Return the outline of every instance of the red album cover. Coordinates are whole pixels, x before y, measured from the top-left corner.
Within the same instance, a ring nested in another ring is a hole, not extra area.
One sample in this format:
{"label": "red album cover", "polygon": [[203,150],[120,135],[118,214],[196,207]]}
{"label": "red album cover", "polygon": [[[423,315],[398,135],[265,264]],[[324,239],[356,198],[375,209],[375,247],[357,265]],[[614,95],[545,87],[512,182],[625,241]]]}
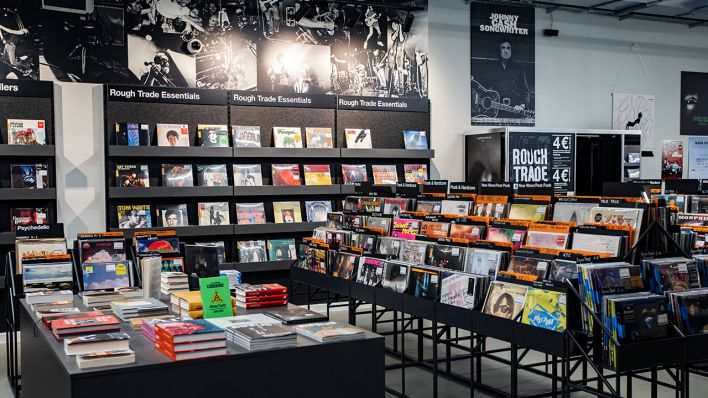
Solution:
{"label": "red album cover", "polygon": [[272,185],[277,186],[294,186],[301,185],[300,176],[299,166],[296,164],[272,164]]}
{"label": "red album cover", "polygon": [[279,306],[284,306],[288,304],[287,298],[286,300],[274,301],[262,301],[251,303],[238,303],[238,306],[248,309],[259,308]]}
{"label": "red album cover", "polygon": [[287,288],[277,283],[269,283],[267,284],[257,284],[259,285],[245,284],[237,285],[235,291],[237,295],[242,296],[264,296],[278,294],[287,294]]}

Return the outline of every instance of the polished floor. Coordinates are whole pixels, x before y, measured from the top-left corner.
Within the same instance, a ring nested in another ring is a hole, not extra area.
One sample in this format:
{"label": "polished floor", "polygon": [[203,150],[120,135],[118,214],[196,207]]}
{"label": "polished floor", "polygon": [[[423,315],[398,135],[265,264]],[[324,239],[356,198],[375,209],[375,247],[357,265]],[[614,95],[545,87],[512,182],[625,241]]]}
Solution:
{"label": "polished floor", "polygon": [[[433,398],[432,372],[416,367],[406,368],[406,396],[413,398]],[[503,391],[509,391],[511,385],[509,367],[503,364],[485,360],[482,364],[483,379],[485,383]],[[518,387],[520,397],[550,391],[551,386],[549,381],[545,378],[524,372],[519,372]],[[438,377],[438,398],[455,398],[470,397],[470,392],[468,386],[449,380],[444,377]],[[6,364],[5,355],[4,336],[2,336],[0,347],[0,398],[12,397],[6,376]],[[690,380],[690,397],[703,398],[708,396],[708,378],[692,376]],[[388,387],[400,392],[402,388],[402,381],[400,369],[386,371],[386,382]],[[649,383],[638,380],[634,380],[632,384],[632,396],[642,398],[650,396]],[[468,377],[470,372],[469,360],[453,361],[452,372]],[[406,351],[408,355],[413,356],[417,355],[417,336],[408,336],[406,340]],[[329,313],[333,320],[347,322],[347,310],[334,309]],[[370,328],[370,319],[368,315],[358,318],[358,325],[365,328]],[[667,389],[658,389],[658,397],[675,397],[674,391]],[[432,354],[432,345],[429,341],[425,341],[424,348],[424,358],[430,358]],[[543,356],[537,353],[530,353],[523,362],[541,360]],[[484,398],[493,396],[481,391],[475,391],[474,397]],[[489,341],[489,347],[504,347],[501,342]],[[583,393],[572,393],[573,397],[591,397],[591,395]],[[392,364],[398,361],[396,357],[388,356],[387,363]],[[392,337],[388,336],[387,341],[387,346],[392,347],[393,343]],[[626,396],[626,387],[624,383],[622,396]],[[324,310],[319,306],[313,306],[313,310]],[[668,376],[662,375],[661,380],[668,381]],[[452,355],[463,353],[453,350]],[[387,330],[384,326],[379,330]],[[386,394],[387,398],[394,395]]]}

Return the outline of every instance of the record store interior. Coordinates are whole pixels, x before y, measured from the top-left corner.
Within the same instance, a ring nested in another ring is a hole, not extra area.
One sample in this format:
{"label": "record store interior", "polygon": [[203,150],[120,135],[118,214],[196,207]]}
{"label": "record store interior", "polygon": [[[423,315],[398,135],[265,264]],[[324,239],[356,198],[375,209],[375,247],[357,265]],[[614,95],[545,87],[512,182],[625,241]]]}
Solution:
{"label": "record store interior", "polygon": [[0,398],[123,398],[127,392],[143,397],[217,396],[338,398],[583,397],[705,398],[708,387],[708,0],[0,0]]}

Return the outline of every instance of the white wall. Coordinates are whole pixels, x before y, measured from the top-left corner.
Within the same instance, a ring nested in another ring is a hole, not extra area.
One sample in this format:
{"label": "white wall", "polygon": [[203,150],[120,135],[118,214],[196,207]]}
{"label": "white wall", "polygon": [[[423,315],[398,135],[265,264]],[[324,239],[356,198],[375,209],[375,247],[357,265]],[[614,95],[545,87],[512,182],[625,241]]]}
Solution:
{"label": "white wall", "polygon": [[[541,30],[550,27],[550,15],[543,10],[536,9],[536,127],[559,128],[611,128],[611,92],[632,44],[636,42],[656,91],[655,116],[654,157],[643,159],[642,178],[658,178],[662,139],[678,139],[679,116],[680,71],[708,72],[708,28],[689,28],[683,25],[629,19],[621,21],[614,18],[575,13],[553,12],[553,27],[561,32],[557,38],[544,37]],[[469,47],[469,7],[461,0],[437,0],[430,3],[430,23],[429,28],[432,119],[432,147],[437,151],[433,169],[438,171],[441,177],[451,180],[461,180],[464,176],[463,149],[461,135],[470,130]],[[643,76],[638,58],[633,56],[615,92],[649,94],[650,89]]]}
{"label": "white wall", "polygon": [[69,240],[73,240],[78,232],[96,232],[105,231],[105,196],[103,111],[102,86],[86,84],[60,83],[55,85],[56,160],[58,221],[64,224],[66,235]]}

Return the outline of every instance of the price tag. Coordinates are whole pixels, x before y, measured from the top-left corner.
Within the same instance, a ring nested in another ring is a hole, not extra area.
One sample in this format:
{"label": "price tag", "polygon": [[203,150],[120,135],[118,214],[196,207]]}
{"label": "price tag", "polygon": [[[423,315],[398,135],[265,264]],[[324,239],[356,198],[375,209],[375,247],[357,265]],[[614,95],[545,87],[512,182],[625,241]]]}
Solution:
{"label": "price tag", "polygon": [[538,263],[537,268],[538,271],[546,271],[548,266],[548,262],[543,261]]}
{"label": "price tag", "polygon": [[458,256],[459,254],[459,248],[453,248],[451,251],[452,256]]}
{"label": "price tag", "polygon": [[686,263],[682,263],[678,265],[678,272],[681,273],[688,273],[687,266],[687,264]]}
{"label": "price tag", "polygon": [[668,323],[668,318],[667,314],[659,314],[657,318],[657,321],[659,325],[664,325]]}
{"label": "price tag", "polygon": [[89,273],[93,273],[93,266],[89,265],[86,265],[84,269],[84,273],[91,274]]}
{"label": "price tag", "polygon": [[628,268],[623,268],[619,269],[619,277],[624,279],[629,278],[630,278],[630,273]]}
{"label": "price tag", "polygon": [[127,268],[125,264],[121,263],[119,264],[117,264],[115,268],[116,274],[117,275],[127,275]]}
{"label": "price tag", "polygon": [[567,299],[567,298],[566,294],[563,294],[559,296],[559,304],[562,305],[566,305]]}
{"label": "price tag", "polygon": [[111,272],[115,272],[116,270],[116,265],[114,264],[107,264],[106,267],[106,271]]}
{"label": "price tag", "polygon": [[407,270],[407,267],[403,266],[400,266],[399,269],[399,274],[406,274]]}
{"label": "price tag", "polygon": [[438,276],[436,275],[432,275],[431,278],[431,283],[437,283],[438,281]]}
{"label": "price tag", "polygon": [[383,270],[380,266],[379,268],[376,268],[375,273],[377,275],[382,275]]}
{"label": "price tag", "polygon": [[121,250],[123,249],[124,245],[124,243],[122,242],[115,242],[114,245],[114,249]]}

